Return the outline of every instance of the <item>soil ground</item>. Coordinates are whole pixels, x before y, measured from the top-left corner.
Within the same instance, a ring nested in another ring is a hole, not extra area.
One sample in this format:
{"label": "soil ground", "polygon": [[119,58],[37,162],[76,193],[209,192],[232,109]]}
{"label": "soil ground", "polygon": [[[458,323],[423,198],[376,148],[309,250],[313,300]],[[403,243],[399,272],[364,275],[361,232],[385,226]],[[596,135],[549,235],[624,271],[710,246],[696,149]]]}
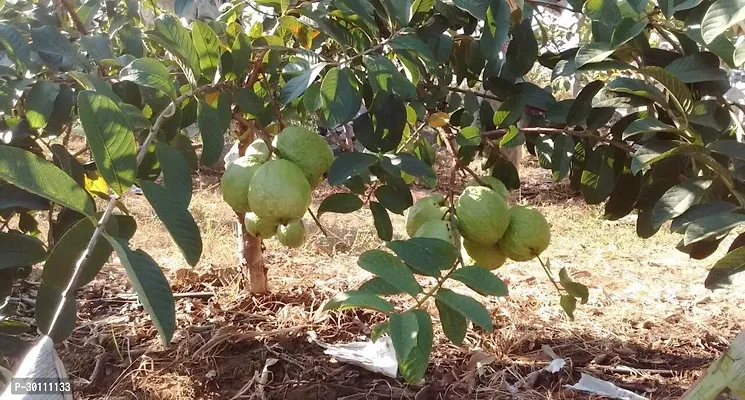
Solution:
{"label": "soil ground", "polygon": [[[202,230],[204,254],[196,268],[188,267],[144,198],[131,196],[125,203],[140,225],[132,244],[149,252],[168,274],[174,293],[193,293],[177,300],[177,332],[171,344],[164,347],[146,314],[131,296],[132,291],[116,258],[78,295],[79,323],[72,337],[58,348],[62,360],[77,384],[77,399],[364,399],[555,399],[592,397],[565,388],[587,373],[653,399],[678,398],[726,348],[745,322],[745,293],[741,290],[710,292],[702,286],[708,269],[726,250],[733,237],[727,239],[716,254],[703,261],[692,260],[674,248],[680,238],[665,231],[646,241],[636,237],[633,215],[615,223],[603,220],[601,207],[588,206],[563,183],[553,183],[549,173],[526,161],[522,171],[522,189],[514,193],[511,201],[540,209],[552,225],[552,244],[545,254],[555,272],[565,266],[576,280],[590,286],[589,304],[579,305],[574,322],[558,306],[558,295],[537,262],[509,263],[496,272],[510,285],[509,298],[482,298],[497,325],[494,334],[472,329],[461,347],[452,345],[444,338],[433,306],[436,334],[432,359],[423,386],[411,386],[331,359],[317,341],[334,344],[365,340],[380,316],[369,311],[320,312],[323,302],[340,291],[356,288],[370,276],[356,265],[357,257],[366,250],[380,247],[368,209],[346,215],[326,214],[320,219],[331,235],[325,238],[316,227],[304,248],[288,251],[273,240],[266,241],[265,262],[269,269],[270,295],[249,295],[237,266],[235,216],[220,197],[217,177],[206,172],[194,177],[196,187],[191,210]],[[543,371],[551,359],[544,351],[547,346],[568,363],[559,373]],[[393,217],[396,237],[404,235],[403,216]],[[314,208],[331,192],[327,186],[315,192]]]}

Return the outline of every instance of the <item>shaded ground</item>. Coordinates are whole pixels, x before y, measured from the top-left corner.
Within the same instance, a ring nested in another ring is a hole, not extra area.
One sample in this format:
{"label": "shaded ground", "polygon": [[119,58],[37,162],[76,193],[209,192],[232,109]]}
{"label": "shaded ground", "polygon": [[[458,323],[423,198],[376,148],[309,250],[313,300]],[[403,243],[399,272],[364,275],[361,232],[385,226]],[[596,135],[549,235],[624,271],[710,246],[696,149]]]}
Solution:
{"label": "shaded ground", "polygon": [[[250,296],[241,289],[244,284],[237,270],[234,215],[220,199],[215,177],[199,176],[191,211],[203,229],[204,255],[196,269],[188,267],[143,198],[127,199],[127,206],[141,224],[133,244],[148,251],[168,273],[176,293],[211,292],[214,296],[192,295],[177,299],[177,334],[170,346],[164,348],[148,318],[127,293],[131,293],[116,259],[79,296],[80,321],[73,337],[58,348],[68,370],[77,380],[80,398],[151,399],[229,399],[235,397],[261,399],[356,399],[371,398],[458,399],[511,398],[538,399],[589,398],[562,387],[576,382],[583,371],[654,399],[677,398],[724,349],[745,322],[745,295],[744,291],[710,292],[702,287],[707,271],[723,250],[704,261],[689,260],[674,248],[679,238],[664,232],[645,242],[635,236],[633,217],[613,223],[601,220],[602,209],[587,206],[565,186],[553,183],[548,172],[525,165],[523,189],[512,199],[541,209],[552,225],[553,243],[546,253],[555,272],[566,266],[575,279],[591,287],[590,303],[580,306],[571,322],[558,307],[558,297],[537,262],[510,263],[497,272],[510,286],[510,298],[483,300],[496,322],[495,334],[472,330],[461,347],[447,343],[436,320],[435,348],[424,386],[414,387],[329,359],[315,340],[331,343],[364,340],[381,316],[368,312],[320,313],[323,302],[338,292],[356,287],[370,276],[355,265],[358,254],[381,245],[374,232],[369,210],[346,215],[323,215],[322,222],[333,235],[326,239],[316,229],[305,248],[287,251],[274,241],[266,241],[271,296]],[[546,346],[568,361],[566,367],[555,375],[541,370],[551,360],[541,349]],[[403,217],[394,218],[396,236],[403,235]],[[315,199],[325,198],[329,188],[320,188]]]}

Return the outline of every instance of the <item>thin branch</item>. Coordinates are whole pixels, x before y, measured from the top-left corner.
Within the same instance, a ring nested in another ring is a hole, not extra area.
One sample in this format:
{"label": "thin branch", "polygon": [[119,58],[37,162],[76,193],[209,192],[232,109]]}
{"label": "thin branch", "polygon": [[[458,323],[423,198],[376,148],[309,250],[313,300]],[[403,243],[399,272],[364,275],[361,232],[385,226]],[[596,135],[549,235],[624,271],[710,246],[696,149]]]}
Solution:
{"label": "thin branch", "polygon": [[[455,165],[456,167],[465,171],[473,177],[479,185],[486,186],[485,182],[471,169],[460,161],[455,150],[449,140],[442,131],[438,131],[438,132],[448,151],[454,159]],[[454,186],[454,182],[451,182],[451,187]]]}
{"label": "thin branch", "polygon": [[84,23],[80,18],[70,0],[61,0],[61,2],[70,15],[77,30],[83,35],[88,35],[88,31]]}
{"label": "thin branch", "polygon": [[279,18],[281,16],[275,14],[266,12],[261,10],[257,7],[252,4],[251,5],[251,1],[246,1],[245,4],[249,6],[252,9],[260,14],[262,14],[269,17],[275,18]]}
{"label": "thin branch", "polygon": [[503,100],[492,95],[471,90],[458,88],[459,87],[450,86],[446,88],[450,91],[466,94],[472,94],[478,97],[501,102]]}
{"label": "thin branch", "polygon": [[551,2],[547,2],[536,0],[527,0],[526,2],[534,6],[541,6],[546,8],[550,8],[569,11],[575,13],[581,13],[569,7],[560,5],[556,3]]}
{"label": "thin branch", "polygon": [[5,219],[0,227],[0,231],[1,231],[5,230],[8,226],[11,220],[11,217],[7,217],[9,218]]}
{"label": "thin branch", "polygon": [[549,279],[559,293],[559,294],[563,294],[561,289],[556,282],[548,266],[544,263],[540,257],[541,256],[535,255],[538,260],[544,271],[547,275]]}
{"label": "thin branch", "polygon": [[[519,130],[525,133],[533,133],[551,135],[568,135],[583,138],[596,140],[607,143],[628,153],[633,153],[635,149],[626,143],[606,137],[593,134],[586,131],[576,131],[566,128],[529,127],[528,127],[524,128],[519,128]],[[507,133],[508,129],[499,129],[483,132],[481,136],[491,139],[495,139],[500,137]]]}
{"label": "thin branch", "polygon": [[657,31],[675,50],[681,54],[685,54],[685,52],[680,44],[672,39],[670,35],[661,27],[658,25],[654,25],[654,27]]}
{"label": "thin branch", "polygon": [[329,237],[330,236],[328,231],[324,228],[319,219],[315,214],[309,207],[308,211],[315,223],[324,235],[325,237]]}
{"label": "thin branch", "polygon": [[392,34],[391,36],[372,47],[360,53],[345,60],[340,61],[338,64],[339,66],[348,65],[353,61],[364,56],[380,50],[381,49],[395,38],[402,33],[403,29],[400,29]]}

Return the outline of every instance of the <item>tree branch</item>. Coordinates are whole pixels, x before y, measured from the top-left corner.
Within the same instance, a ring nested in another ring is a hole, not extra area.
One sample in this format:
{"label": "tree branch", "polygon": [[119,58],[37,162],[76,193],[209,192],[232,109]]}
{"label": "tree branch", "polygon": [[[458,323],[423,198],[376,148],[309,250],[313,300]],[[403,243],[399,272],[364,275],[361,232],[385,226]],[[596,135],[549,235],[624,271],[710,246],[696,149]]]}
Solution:
{"label": "tree branch", "polygon": [[60,0],[62,4],[67,11],[70,15],[77,30],[83,35],[88,35],[88,31],[84,23],[80,18],[77,13],[73,5],[70,0]]}
{"label": "tree branch", "polygon": [[403,29],[400,29],[392,34],[391,36],[372,47],[360,53],[345,60],[340,61],[337,65],[341,66],[350,64],[353,61],[364,56],[380,50],[381,49],[395,38],[402,33]]}

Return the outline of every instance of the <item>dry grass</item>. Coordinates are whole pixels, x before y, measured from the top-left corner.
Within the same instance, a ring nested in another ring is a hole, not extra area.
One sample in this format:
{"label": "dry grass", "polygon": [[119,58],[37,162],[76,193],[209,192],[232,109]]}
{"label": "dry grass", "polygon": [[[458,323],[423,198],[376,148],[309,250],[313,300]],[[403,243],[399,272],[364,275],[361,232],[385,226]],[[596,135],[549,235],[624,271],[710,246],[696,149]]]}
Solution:
{"label": "dry grass", "polygon": [[[477,329],[469,333],[462,347],[447,343],[440,329],[436,327],[436,343],[425,386],[417,388],[330,360],[318,346],[308,341],[309,333],[326,343],[363,339],[381,316],[370,312],[320,313],[323,302],[338,292],[356,287],[370,276],[355,265],[360,253],[383,245],[376,237],[369,210],[343,215],[324,215],[321,220],[332,236],[324,238],[315,226],[306,246],[293,251],[267,240],[265,256],[272,293],[263,297],[246,294],[237,266],[234,213],[220,199],[215,176],[197,176],[191,210],[201,228],[205,254],[195,268],[188,267],[144,198],[129,198],[126,205],[140,224],[132,245],[147,250],[166,271],[176,292],[214,291],[211,299],[185,298],[177,301],[177,334],[169,348],[160,344],[149,319],[134,302],[117,299],[118,294],[131,291],[116,260],[105,268],[105,273],[85,290],[79,308],[81,322],[72,338],[59,348],[70,373],[80,381],[80,398],[201,399],[228,399],[242,392],[249,398],[323,399],[332,398],[493,398],[555,399],[587,397],[561,387],[576,381],[580,372],[587,372],[656,399],[678,397],[741,329],[745,314],[745,294],[741,291],[709,292],[702,286],[708,268],[724,250],[704,261],[692,261],[674,248],[679,238],[666,232],[644,241],[636,237],[632,219],[610,223],[600,219],[602,209],[586,205],[563,185],[553,184],[547,172],[528,164],[523,174],[524,186],[512,201],[539,207],[552,225],[553,241],[546,255],[555,271],[565,266],[577,280],[591,287],[590,303],[580,306],[572,322],[558,308],[558,296],[537,262],[510,263],[497,272],[510,286],[510,298],[482,299],[497,323],[494,335]],[[540,371],[549,359],[540,349],[546,344],[568,362],[564,371],[553,375]],[[402,216],[393,216],[396,235],[404,233]],[[316,205],[331,189],[322,187],[316,194]],[[637,372],[618,372],[617,366],[636,368]],[[474,365],[479,358],[486,365],[478,369]]]}

